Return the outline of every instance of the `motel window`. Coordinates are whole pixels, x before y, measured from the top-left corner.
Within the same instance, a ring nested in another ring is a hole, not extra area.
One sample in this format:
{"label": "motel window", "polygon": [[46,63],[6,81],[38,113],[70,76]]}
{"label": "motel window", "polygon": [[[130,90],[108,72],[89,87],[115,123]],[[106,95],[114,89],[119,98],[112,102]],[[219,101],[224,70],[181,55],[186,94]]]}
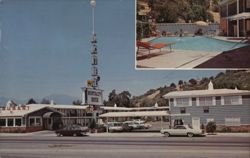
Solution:
{"label": "motel window", "polygon": [[[39,117],[32,117],[30,118],[29,119],[29,125],[32,126],[41,126],[41,118]],[[49,118],[49,120],[50,120],[50,119]]]}
{"label": "motel window", "polygon": [[177,98],[176,101],[176,105],[179,106],[189,106],[189,98]]}
{"label": "motel window", "polygon": [[6,119],[4,118],[5,119],[0,119],[0,127],[6,126]]}
{"label": "motel window", "polygon": [[250,9],[250,0],[246,0],[246,8],[249,9]]}
{"label": "motel window", "polygon": [[225,118],[225,125],[228,126],[240,126],[241,124],[240,118]]}
{"label": "motel window", "polygon": [[221,105],[221,96],[216,96],[215,100],[216,98],[216,105]]}
{"label": "motel window", "polygon": [[192,98],[192,106],[196,106],[197,105],[196,100],[196,98]]}
{"label": "motel window", "polygon": [[29,121],[29,125],[31,126],[35,126],[35,118],[30,118]]}
{"label": "motel window", "polygon": [[41,124],[41,118],[35,118],[36,126],[40,126]]}
{"label": "motel window", "polygon": [[8,126],[11,127],[9,126],[14,126],[14,122],[13,118],[8,118],[7,123]]}
{"label": "motel window", "polygon": [[226,96],[225,95],[224,100],[225,105],[235,105],[240,104],[240,96]]}
{"label": "motel window", "polygon": [[174,104],[174,99],[172,97],[170,100],[170,106],[173,106]]}
{"label": "motel window", "polygon": [[211,97],[200,97],[199,100],[200,105],[203,106],[209,106],[210,104],[210,106],[214,104],[212,102],[213,98]]}
{"label": "motel window", "polygon": [[185,114],[186,112],[186,108],[182,107],[181,109],[180,107],[180,112],[181,114]]}
{"label": "motel window", "polygon": [[203,107],[203,112],[205,113],[209,113],[209,107],[205,106],[207,107]]}
{"label": "motel window", "polygon": [[22,119],[20,118],[16,118],[15,121],[15,126],[21,126],[22,124]]}
{"label": "motel window", "polygon": [[250,31],[250,20],[246,20],[246,30],[249,31]]}

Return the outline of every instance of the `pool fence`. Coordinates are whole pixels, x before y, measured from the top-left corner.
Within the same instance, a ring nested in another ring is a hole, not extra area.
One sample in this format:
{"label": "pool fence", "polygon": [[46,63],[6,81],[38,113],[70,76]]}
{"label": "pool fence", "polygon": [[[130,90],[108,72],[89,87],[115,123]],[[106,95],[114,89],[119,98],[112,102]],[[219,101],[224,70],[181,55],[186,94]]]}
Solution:
{"label": "pool fence", "polygon": [[195,23],[160,23],[156,24],[156,26],[157,31],[158,31],[162,34],[164,32],[174,34],[178,34],[180,32],[181,28],[183,32],[187,34],[194,34],[198,29],[202,29],[202,32],[206,34],[212,33],[216,35],[218,35],[220,30],[219,28],[219,24],[217,23],[211,23],[206,26],[202,26],[198,25]]}

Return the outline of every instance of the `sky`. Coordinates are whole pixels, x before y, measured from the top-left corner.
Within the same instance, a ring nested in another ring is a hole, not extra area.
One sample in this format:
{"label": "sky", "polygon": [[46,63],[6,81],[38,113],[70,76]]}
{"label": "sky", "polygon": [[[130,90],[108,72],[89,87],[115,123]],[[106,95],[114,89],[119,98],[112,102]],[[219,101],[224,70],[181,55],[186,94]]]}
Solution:
{"label": "sky", "polygon": [[[0,97],[10,97],[18,99],[39,98],[54,94],[63,94],[80,98],[81,94],[81,87],[85,86],[86,81],[91,78],[90,52],[91,46],[90,42],[92,31],[92,14],[91,7],[88,0],[3,0],[0,3],[0,27],[1,31],[0,44]],[[97,33],[98,47],[99,70],[101,78],[100,84],[100,88],[104,90],[104,96],[107,97],[111,90],[116,89],[118,93],[126,89],[134,96],[143,94],[150,89],[170,84],[173,82],[178,83],[179,80],[189,80],[191,77],[196,79],[215,75],[221,71],[198,71],[150,70],[135,70],[135,0],[97,0],[97,5],[95,11],[95,32]]]}

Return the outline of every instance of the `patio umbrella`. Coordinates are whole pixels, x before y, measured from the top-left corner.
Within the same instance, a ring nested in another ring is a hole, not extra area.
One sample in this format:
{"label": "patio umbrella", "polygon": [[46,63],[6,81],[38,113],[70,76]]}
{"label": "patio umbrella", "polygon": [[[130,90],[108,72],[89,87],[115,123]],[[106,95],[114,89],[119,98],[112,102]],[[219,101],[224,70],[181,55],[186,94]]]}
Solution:
{"label": "patio umbrella", "polygon": [[194,23],[198,25],[201,26],[208,26],[208,23],[204,21],[198,21]]}

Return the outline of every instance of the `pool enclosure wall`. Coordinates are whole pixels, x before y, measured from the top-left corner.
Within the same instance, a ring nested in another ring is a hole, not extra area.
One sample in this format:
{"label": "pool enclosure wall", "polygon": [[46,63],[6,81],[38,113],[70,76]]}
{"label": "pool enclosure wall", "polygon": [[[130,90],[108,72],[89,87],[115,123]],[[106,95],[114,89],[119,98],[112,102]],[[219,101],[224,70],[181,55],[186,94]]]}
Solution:
{"label": "pool enclosure wall", "polygon": [[194,23],[158,23],[157,25],[156,23],[156,28],[160,33],[164,32],[174,34],[177,32],[180,32],[181,28],[182,29],[184,33],[192,35],[199,29],[201,28],[203,33],[208,34],[212,33],[216,34],[219,33],[219,24],[217,23],[212,23],[207,26],[200,26]]}

